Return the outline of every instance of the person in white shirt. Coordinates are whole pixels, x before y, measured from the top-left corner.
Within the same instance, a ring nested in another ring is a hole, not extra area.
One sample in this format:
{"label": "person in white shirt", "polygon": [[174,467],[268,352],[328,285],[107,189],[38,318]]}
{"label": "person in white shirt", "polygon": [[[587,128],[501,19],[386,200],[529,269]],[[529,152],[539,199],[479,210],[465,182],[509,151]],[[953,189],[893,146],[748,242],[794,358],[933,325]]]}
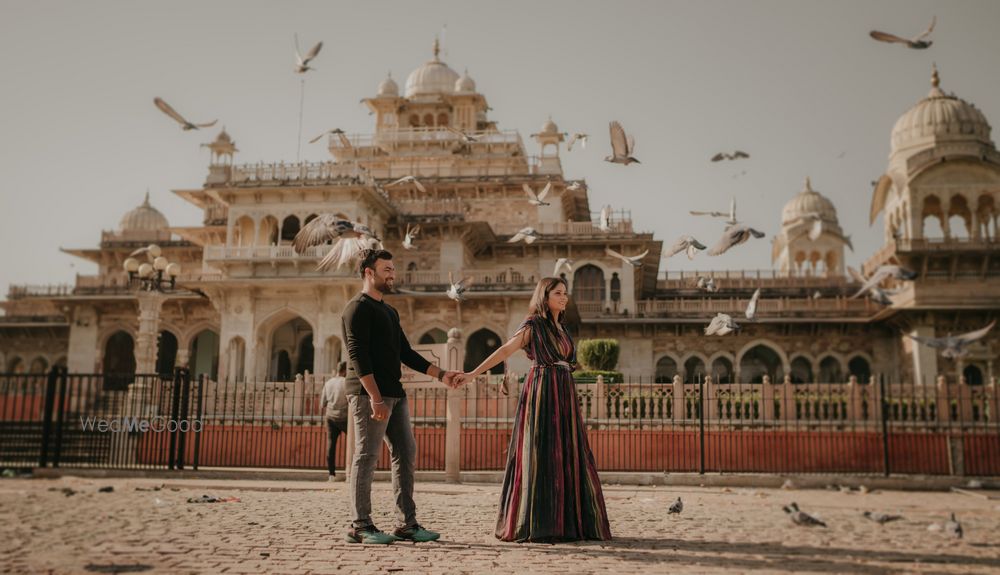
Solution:
{"label": "person in white shirt", "polygon": [[329,476],[329,481],[344,481],[343,474],[338,476],[335,472],[335,458],[337,439],[342,432],[346,436],[347,431],[348,399],[345,392],[345,387],[347,364],[343,360],[338,366],[337,375],[326,381],[323,389],[320,408],[324,410],[328,433],[328,445],[327,460]]}

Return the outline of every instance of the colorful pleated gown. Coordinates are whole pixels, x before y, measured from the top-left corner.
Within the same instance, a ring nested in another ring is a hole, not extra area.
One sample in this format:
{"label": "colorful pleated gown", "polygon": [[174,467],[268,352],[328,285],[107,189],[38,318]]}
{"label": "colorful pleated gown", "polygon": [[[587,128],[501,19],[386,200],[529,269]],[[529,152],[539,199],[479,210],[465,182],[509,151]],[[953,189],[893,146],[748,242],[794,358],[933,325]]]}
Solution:
{"label": "colorful pleated gown", "polygon": [[610,540],[611,535],[604,499],[592,452],[589,447],[570,366],[575,363],[575,350],[571,337],[546,318],[527,319],[519,329],[530,328],[530,340],[525,349],[533,364],[526,376],[517,407],[508,455],[495,536],[504,541],[539,541]]}

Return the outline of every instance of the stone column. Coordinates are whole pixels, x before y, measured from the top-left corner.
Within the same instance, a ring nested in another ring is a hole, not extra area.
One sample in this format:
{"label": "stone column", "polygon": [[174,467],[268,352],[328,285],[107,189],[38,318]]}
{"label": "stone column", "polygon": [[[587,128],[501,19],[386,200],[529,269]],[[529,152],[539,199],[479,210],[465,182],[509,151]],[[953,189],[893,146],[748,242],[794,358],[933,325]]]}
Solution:
{"label": "stone column", "polygon": [[[932,383],[938,374],[937,356],[935,350],[911,340],[914,371],[915,384],[920,385],[927,385]],[[910,335],[919,337],[930,338],[935,337],[933,326],[920,326],[913,330]]]}
{"label": "stone column", "polygon": [[[159,330],[160,311],[165,300],[165,295],[157,291],[148,291],[142,290],[136,293],[139,306],[139,327],[136,338],[135,355],[136,373],[141,374],[153,373],[156,367],[157,341]],[[180,357],[180,348],[177,353]]]}
{"label": "stone column", "polygon": [[[464,390],[448,388],[447,393],[446,422],[445,473],[447,482],[458,482],[460,478],[461,446],[461,398]],[[445,360],[440,367],[452,371],[462,371],[463,363],[463,357],[462,332],[457,328],[453,328],[448,331],[447,351]]]}

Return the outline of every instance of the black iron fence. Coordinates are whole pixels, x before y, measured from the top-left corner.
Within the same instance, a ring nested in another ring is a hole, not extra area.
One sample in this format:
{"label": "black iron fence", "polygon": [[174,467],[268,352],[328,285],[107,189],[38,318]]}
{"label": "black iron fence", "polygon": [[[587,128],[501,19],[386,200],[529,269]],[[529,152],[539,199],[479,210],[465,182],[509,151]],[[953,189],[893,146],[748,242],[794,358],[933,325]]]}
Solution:
{"label": "black iron fence", "polygon": [[[880,379],[827,384],[758,383],[717,383],[708,378],[697,383],[657,383],[652,379],[628,378],[623,382],[579,380],[575,388],[593,452],[600,470],[663,472],[880,473],[1000,475],[1000,405],[995,382],[987,385],[898,383]],[[293,382],[219,382],[191,377],[183,368],[169,378],[153,375],[116,376],[69,374],[57,367],[47,374],[0,374],[0,466],[84,466],[117,468],[258,467],[323,469],[326,465],[326,426],[320,404],[324,377],[312,377]],[[436,382],[405,385],[418,448],[418,470],[503,470],[522,382],[510,377],[506,395],[499,376],[488,376],[452,392]],[[342,469],[347,441],[340,438],[336,460]],[[384,451],[378,466],[389,468],[388,454]]]}

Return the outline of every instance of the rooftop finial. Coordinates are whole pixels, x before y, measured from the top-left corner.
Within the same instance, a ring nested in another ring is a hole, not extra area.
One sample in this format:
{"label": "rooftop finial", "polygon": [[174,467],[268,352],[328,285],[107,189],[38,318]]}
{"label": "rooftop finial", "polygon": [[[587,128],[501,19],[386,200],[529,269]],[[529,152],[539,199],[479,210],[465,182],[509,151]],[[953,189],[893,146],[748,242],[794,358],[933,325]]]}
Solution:
{"label": "rooftop finial", "polygon": [[812,192],[813,190],[811,186],[811,178],[808,176],[806,176],[805,183],[804,191],[807,192]]}
{"label": "rooftop finial", "polygon": [[936,63],[932,63],[932,77],[931,82],[933,88],[938,88],[940,83],[940,79],[937,67],[936,68]]}
{"label": "rooftop finial", "polygon": [[434,60],[438,60],[439,58],[440,49],[440,45],[438,37],[436,36],[434,41],[433,50],[434,56]]}

